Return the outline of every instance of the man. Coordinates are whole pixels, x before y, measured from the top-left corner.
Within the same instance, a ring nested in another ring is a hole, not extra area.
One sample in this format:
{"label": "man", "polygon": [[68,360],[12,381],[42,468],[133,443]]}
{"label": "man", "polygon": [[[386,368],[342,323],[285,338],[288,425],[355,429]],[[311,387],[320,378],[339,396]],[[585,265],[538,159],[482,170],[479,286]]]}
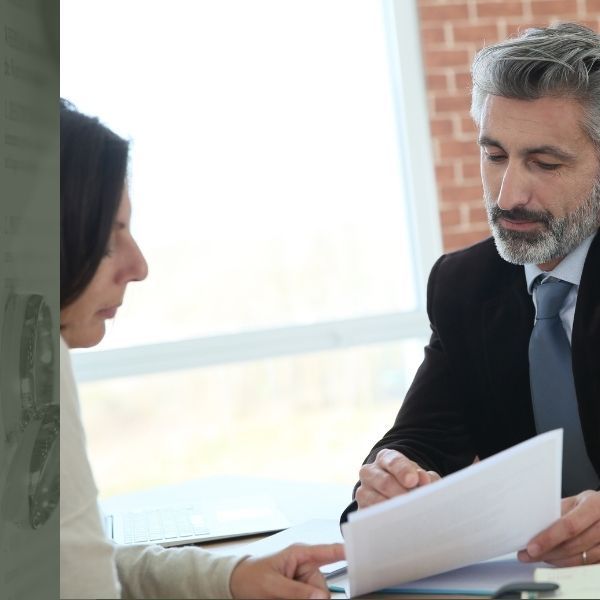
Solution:
{"label": "man", "polygon": [[542,29],[531,29],[518,37],[481,50],[473,64],[472,116],[478,128],[484,198],[493,237],[464,250],[440,257],[432,270],[428,285],[427,305],[432,331],[423,362],[391,429],[374,447],[361,468],[354,501],[342,516],[426,484],[540,433],[561,426],[564,430],[562,518],[532,540],[518,555],[522,561],[542,560],[563,567],[600,562],[600,363],[600,103],[600,35],[577,24],[564,24]]}

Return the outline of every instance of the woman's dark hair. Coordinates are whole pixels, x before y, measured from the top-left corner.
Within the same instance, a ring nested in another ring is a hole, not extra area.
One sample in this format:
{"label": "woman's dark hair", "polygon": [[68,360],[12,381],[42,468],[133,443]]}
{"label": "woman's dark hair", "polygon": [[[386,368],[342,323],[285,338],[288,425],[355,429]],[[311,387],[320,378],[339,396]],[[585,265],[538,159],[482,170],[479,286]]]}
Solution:
{"label": "woman's dark hair", "polygon": [[120,203],[127,173],[129,143],[115,134],[97,119],[80,113],[70,102],[60,99],[60,158],[61,246],[60,250],[61,298],[61,309],[69,305],[80,296],[92,279],[106,251],[114,222]]}

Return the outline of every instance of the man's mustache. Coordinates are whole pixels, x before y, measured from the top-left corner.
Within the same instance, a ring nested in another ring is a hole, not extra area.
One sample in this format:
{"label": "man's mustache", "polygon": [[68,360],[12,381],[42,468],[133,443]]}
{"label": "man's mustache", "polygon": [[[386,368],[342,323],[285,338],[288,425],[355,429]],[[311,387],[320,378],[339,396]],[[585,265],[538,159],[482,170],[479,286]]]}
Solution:
{"label": "man's mustache", "polygon": [[539,222],[545,225],[549,225],[552,219],[552,215],[546,212],[542,212],[530,211],[519,207],[509,210],[502,209],[497,206],[494,206],[489,209],[491,223],[497,223],[499,219],[506,219],[511,221],[526,222]]}

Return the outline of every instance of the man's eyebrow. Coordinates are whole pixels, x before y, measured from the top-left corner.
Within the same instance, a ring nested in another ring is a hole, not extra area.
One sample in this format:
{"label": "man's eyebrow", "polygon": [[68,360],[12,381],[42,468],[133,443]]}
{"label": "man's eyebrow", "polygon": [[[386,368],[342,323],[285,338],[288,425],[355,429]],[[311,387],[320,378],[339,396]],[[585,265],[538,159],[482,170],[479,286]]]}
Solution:
{"label": "man's eyebrow", "polygon": [[499,148],[503,148],[499,141],[493,139],[487,136],[481,136],[478,140],[478,144],[481,146],[494,146]]}
{"label": "man's eyebrow", "polygon": [[[575,160],[576,156],[556,146],[550,145],[537,146],[537,147],[526,148],[520,153],[524,156],[535,154],[545,154],[553,156],[565,162],[571,162]],[[491,146],[503,149],[502,143],[487,136],[481,136],[478,140],[478,144],[481,146]]]}
{"label": "man's eyebrow", "polygon": [[572,154],[562,149],[552,145],[542,145],[542,146],[531,148],[525,149],[524,154],[545,154],[553,156],[565,162],[570,162],[574,161],[576,157]]}

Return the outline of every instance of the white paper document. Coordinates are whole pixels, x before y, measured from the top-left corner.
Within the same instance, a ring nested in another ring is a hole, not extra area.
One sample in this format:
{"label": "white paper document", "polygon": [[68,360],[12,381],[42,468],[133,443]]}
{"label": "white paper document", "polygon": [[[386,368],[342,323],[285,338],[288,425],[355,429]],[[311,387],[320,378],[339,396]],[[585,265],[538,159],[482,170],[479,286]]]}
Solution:
{"label": "white paper document", "polygon": [[[257,541],[242,546],[235,549],[235,553],[239,555],[248,554],[254,556],[263,556],[283,550],[290,545],[298,543],[309,544],[327,544],[344,542],[340,531],[339,520],[335,519],[313,519]],[[346,561],[338,561],[321,567],[321,572],[327,576],[346,567]],[[224,548],[223,554],[231,554],[231,550]]]}
{"label": "white paper document", "polygon": [[562,454],[562,430],[555,430],[538,436],[446,477],[436,483],[350,514],[348,523],[343,525],[348,567],[349,596],[355,596],[430,576],[485,560],[523,548],[531,538],[560,517]]}
{"label": "white paper document", "polygon": [[[339,521],[332,519],[313,519],[261,539],[236,548],[236,554],[249,554],[253,556],[263,556],[280,551],[295,543],[312,544],[344,543],[340,530]],[[229,551],[225,547],[224,552]]]}

